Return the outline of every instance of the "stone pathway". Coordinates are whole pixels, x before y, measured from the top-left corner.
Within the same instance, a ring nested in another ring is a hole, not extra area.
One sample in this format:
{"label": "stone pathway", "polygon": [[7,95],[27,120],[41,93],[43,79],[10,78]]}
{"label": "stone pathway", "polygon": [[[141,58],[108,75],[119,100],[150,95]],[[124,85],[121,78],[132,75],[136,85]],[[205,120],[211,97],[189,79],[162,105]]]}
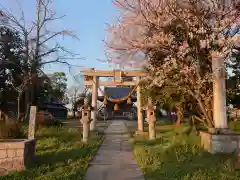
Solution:
{"label": "stone pathway", "polygon": [[102,145],[94,158],[90,164],[88,169],[85,175],[84,180],[144,180],[144,178],[139,167],[133,158],[133,156],[130,142],[128,141],[127,130],[126,125],[125,127],[124,121],[119,120],[114,120],[105,131],[105,139]]}

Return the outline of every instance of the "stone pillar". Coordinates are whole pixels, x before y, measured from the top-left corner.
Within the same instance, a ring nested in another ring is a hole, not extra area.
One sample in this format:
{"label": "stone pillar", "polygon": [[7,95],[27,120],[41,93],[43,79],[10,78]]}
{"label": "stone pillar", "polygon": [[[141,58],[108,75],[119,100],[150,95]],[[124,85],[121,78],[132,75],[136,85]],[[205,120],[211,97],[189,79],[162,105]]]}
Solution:
{"label": "stone pillar", "polygon": [[96,129],[97,113],[97,106],[98,90],[98,83],[99,77],[95,76],[93,76],[92,93],[92,103],[91,103],[93,110],[91,112],[91,118],[92,120],[90,125],[90,129],[91,131],[95,131]]}
{"label": "stone pillar", "polygon": [[156,107],[153,105],[152,100],[150,97],[148,100],[148,105],[146,111],[147,109],[147,120],[149,127],[149,139],[152,140],[156,138],[156,131],[155,127],[156,121],[156,117],[155,113]]}
{"label": "stone pillar", "polygon": [[31,140],[35,139],[35,131],[36,121],[37,107],[35,106],[31,106],[30,109],[30,115],[29,122],[28,135],[28,139]]}
{"label": "stone pillar", "polygon": [[225,77],[225,70],[223,69],[224,63],[224,57],[222,56],[217,52],[212,52],[212,60],[213,80],[213,113],[214,127],[217,129],[226,129],[228,128],[226,108],[226,96]]}
{"label": "stone pillar", "polygon": [[[144,125],[143,116],[141,108],[142,108],[141,101],[141,86],[138,85],[137,89],[137,116],[138,126],[137,133],[142,133],[144,129]],[[136,77],[137,79],[137,84],[139,84],[139,83],[141,79],[141,77]]]}
{"label": "stone pillar", "polygon": [[201,141],[201,145],[202,145],[204,149],[212,153],[231,153],[235,151],[238,151],[239,147],[240,140],[240,136],[230,129],[228,129],[227,117],[226,100],[225,74],[225,69],[223,69],[224,61],[224,57],[220,54],[217,52],[212,52],[211,54],[212,60],[213,82],[213,113],[214,127],[213,131],[207,133],[205,132],[200,132]]}

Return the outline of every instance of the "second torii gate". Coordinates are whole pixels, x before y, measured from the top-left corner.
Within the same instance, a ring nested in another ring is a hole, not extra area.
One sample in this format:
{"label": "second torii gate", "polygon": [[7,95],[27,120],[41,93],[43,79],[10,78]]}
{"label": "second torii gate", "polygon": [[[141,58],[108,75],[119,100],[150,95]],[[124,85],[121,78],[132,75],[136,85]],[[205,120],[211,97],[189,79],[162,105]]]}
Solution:
{"label": "second torii gate", "polygon": [[[139,84],[141,78],[147,76],[147,73],[143,71],[139,70],[129,70],[125,71],[119,70],[111,70],[113,71],[105,70],[98,70],[93,69],[89,70],[85,70],[80,72],[84,75],[84,85],[87,86],[91,86],[92,88],[92,106],[94,109],[91,113],[91,117],[93,120],[90,125],[90,131],[94,131],[96,127],[97,113],[96,108],[97,110],[97,106],[98,90],[99,86],[120,86],[118,85],[127,86],[135,86]],[[137,112],[138,128],[138,132],[143,132],[143,117],[141,107],[142,109],[141,98],[141,87],[137,86]],[[102,81],[99,80],[99,77],[112,77],[115,79],[114,80],[110,82]],[[123,77],[136,77],[136,80],[127,81],[123,81]]]}

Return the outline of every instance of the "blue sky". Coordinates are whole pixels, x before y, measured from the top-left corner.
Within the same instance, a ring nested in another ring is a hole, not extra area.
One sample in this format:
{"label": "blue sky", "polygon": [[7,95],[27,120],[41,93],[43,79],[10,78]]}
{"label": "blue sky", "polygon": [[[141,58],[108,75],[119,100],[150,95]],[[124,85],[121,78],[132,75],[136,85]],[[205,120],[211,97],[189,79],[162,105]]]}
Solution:
{"label": "blue sky", "polygon": [[[70,50],[75,52],[86,58],[86,60],[74,60],[68,61],[72,64],[77,65],[82,65],[85,67],[92,67],[98,69],[111,69],[108,65],[98,61],[95,59],[106,59],[104,55],[104,45],[102,41],[105,38],[106,34],[105,28],[107,27],[106,23],[112,23],[118,14],[117,9],[113,5],[111,0],[69,0],[71,1],[63,0],[52,0],[54,3],[54,9],[59,16],[66,15],[64,18],[55,22],[51,25],[53,29],[59,29],[64,28],[71,29],[80,39],[80,41],[68,38],[69,39],[60,39],[60,43]],[[35,6],[35,0],[20,0],[22,8],[28,21],[32,20],[35,16],[34,12]],[[19,7],[16,2],[16,0],[1,0],[0,4],[9,9],[10,8],[15,14],[19,14]],[[60,71],[68,72],[67,66],[62,64],[52,64],[45,67],[45,72],[49,72]],[[69,85],[73,84],[73,81],[69,73],[68,74],[68,81]]]}

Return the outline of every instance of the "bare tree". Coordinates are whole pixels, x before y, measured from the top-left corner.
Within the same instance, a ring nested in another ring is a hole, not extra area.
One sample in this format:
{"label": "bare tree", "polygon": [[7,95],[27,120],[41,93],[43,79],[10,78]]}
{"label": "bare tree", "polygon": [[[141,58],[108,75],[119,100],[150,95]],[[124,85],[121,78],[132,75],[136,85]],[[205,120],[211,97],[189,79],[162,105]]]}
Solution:
{"label": "bare tree", "polygon": [[[19,4],[21,15],[16,17],[15,13],[2,6],[1,7],[3,10],[3,14],[8,23],[7,22],[7,26],[11,27],[21,33],[24,43],[24,61],[27,68],[24,72],[24,76],[30,77],[36,75],[39,68],[40,68],[46,64],[53,63],[63,63],[69,65],[69,63],[65,60],[70,59],[74,59],[78,60],[83,58],[78,55],[68,50],[58,42],[59,36],[66,37],[66,36],[78,40],[78,38],[72,31],[68,29],[64,29],[56,31],[51,30],[49,26],[54,22],[60,19],[64,18],[64,16],[58,16],[51,8],[52,0],[36,0],[36,16],[32,23],[27,23],[26,21],[25,14],[22,8],[20,1],[16,0],[15,2]],[[33,89],[34,84],[33,79],[30,80],[27,85],[27,89]],[[55,41],[55,46],[49,46],[49,44],[54,43]],[[29,102],[27,95],[27,102]]]}
{"label": "bare tree", "polygon": [[34,77],[31,76],[31,77],[26,76],[28,77],[24,77],[22,80],[22,83],[20,85],[16,86],[12,83],[11,84],[14,89],[15,90],[16,90],[18,94],[17,99],[17,118],[19,121],[20,115],[20,103],[21,97],[27,86],[27,84],[32,80],[30,79]]}
{"label": "bare tree", "polygon": [[68,89],[67,94],[68,98],[70,102],[72,105],[73,116],[75,117],[75,107],[76,103],[79,98],[79,94],[80,96],[81,94],[82,93],[80,88],[75,86],[72,86]]}

